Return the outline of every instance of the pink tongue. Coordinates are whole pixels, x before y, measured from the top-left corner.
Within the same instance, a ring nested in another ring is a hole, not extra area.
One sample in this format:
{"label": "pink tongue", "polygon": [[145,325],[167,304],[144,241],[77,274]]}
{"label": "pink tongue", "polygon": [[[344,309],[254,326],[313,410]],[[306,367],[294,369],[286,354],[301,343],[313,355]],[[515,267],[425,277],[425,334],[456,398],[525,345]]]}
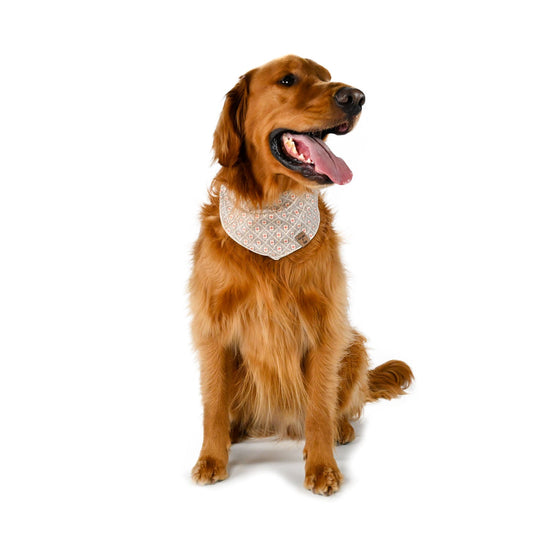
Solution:
{"label": "pink tongue", "polygon": [[[296,144],[298,151],[311,159],[314,164],[315,171],[329,177],[332,182],[342,185],[350,182],[353,175],[350,169],[344,161],[340,158],[335,156],[326,144],[320,139],[303,134],[289,134]],[[310,151],[303,150],[307,148]]]}

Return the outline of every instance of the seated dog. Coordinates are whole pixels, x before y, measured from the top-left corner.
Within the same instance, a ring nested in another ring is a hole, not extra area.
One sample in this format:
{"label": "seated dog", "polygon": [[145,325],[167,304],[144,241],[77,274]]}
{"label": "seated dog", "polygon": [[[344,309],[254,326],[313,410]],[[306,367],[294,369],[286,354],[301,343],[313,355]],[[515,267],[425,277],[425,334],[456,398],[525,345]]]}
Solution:
{"label": "seated dog", "polygon": [[201,363],[201,385],[204,408],[204,439],[200,456],[191,476],[199,485],[226,479],[229,445],[249,437],[275,436],[305,439],[305,488],[327,496],[338,490],[343,478],[333,456],[334,443],[346,444],[355,438],[350,420],[358,418],[365,403],[381,398],[390,399],[403,394],[413,378],[410,368],[402,361],[390,361],[374,369],[369,369],[364,337],[349,325],[345,274],[339,254],[339,240],[333,228],[333,217],[319,192],[329,187],[348,183],[353,175],[344,161],[334,155],[324,141],[329,134],[341,135],[350,132],[358,120],[366,96],[358,89],[332,81],[328,70],[310,60],[289,55],[246,73],[228,94],[214,136],[214,153],[221,167],[211,187],[209,200],[202,210],[200,235],[194,249],[194,262],[190,285],[193,338]]}

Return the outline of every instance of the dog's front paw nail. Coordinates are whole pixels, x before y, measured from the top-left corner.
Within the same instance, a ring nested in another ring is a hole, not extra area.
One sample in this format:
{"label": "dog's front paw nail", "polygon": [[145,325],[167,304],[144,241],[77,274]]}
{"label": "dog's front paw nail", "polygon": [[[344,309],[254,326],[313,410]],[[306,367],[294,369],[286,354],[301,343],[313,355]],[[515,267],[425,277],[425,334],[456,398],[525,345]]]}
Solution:
{"label": "dog's front paw nail", "polygon": [[202,485],[212,484],[218,481],[222,481],[228,477],[226,466],[226,463],[219,459],[211,457],[200,457],[192,471],[192,478],[195,483]]}
{"label": "dog's front paw nail", "polygon": [[306,474],[304,484],[305,488],[312,491],[313,493],[322,495],[329,496],[338,491],[343,478],[342,474],[336,466],[329,466],[320,464],[312,467],[306,467]]}

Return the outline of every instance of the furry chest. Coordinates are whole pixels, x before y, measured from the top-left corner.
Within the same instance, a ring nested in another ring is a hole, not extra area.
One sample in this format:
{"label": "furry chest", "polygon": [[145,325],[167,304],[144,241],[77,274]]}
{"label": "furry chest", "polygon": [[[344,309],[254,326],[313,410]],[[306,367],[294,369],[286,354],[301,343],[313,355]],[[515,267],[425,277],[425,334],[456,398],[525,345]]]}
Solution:
{"label": "furry chest", "polygon": [[240,358],[240,366],[237,370],[236,386],[237,388],[235,406],[240,409],[241,405],[251,409],[247,414],[256,418],[266,429],[280,422],[286,425],[294,424],[303,417],[307,397],[305,385],[303,365],[307,347],[307,340],[300,324],[298,314],[291,310],[275,312],[257,304],[255,308],[242,310],[240,321],[235,327],[233,342]]}

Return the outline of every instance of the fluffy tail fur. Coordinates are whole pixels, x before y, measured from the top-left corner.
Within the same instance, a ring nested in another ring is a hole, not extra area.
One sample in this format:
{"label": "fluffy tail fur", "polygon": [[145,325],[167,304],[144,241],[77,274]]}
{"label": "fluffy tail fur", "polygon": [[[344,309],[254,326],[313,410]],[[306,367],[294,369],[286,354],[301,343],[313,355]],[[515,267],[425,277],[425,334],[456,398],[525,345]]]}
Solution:
{"label": "fluffy tail fur", "polygon": [[413,373],[408,365],[401,361],[395,360],[391,360],[373,369],[368,371],[368,392],[366,401],[371,402],[380,399],[391,399],[403,395],[414,379]]}

